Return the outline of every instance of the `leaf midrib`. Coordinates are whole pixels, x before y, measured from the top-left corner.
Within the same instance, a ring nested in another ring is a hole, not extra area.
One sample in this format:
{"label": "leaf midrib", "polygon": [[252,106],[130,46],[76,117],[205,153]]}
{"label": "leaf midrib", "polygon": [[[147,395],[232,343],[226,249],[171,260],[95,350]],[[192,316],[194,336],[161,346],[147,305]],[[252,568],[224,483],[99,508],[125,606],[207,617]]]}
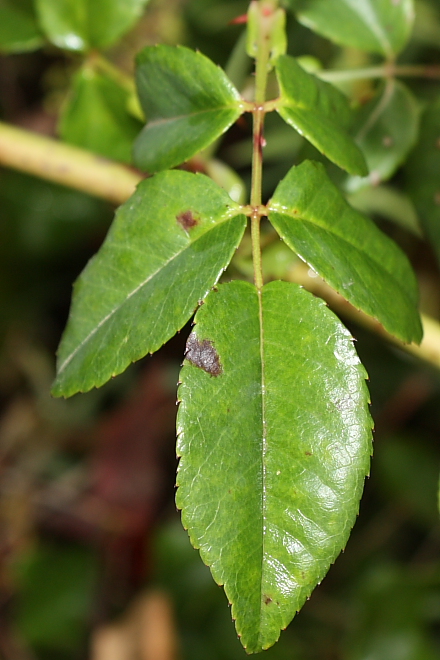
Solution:
{"label": "leaf midrib", "polygon": [[356,141],[362,141],[367,135],[378,123],[381,120],[382,116],[387,109],[393,98],[396,87],[396,80],[391,78],[392,79],[387,80],[383,93],[376,106],[366,120],[363,126],[359,130],[356,136]]}
{"label": "leaf midrib", "polygon": [[146,123],[146,128],[155,128],[159,126],[189,118],[193,117],[197,117],[204,114],[213,113],[219,111],[227,110],[231,110],[235,109],[239,114],[242,112],[241,108],[239,104],[230,104],[222,106],[201,110],[181,115],[177,115],[172,117],[160,118],[151,120]]}
{"label": "leaf midrib", "polygon": [[368,4],[366,12],[362,11],[362,6],[359,5],[359,0],[352,1],[350,0],[344,0],[345,4],[353,10],[359,17],[361,21],[366,23],[388,56],[393,55],[393,48],[386,32],[381,27],[380,23],[377,19],[377,15],[374,11],[370,11]]}
{"label": "leaf midrib", "polygon": [[265,374],[264,328],[263,302],[262,299],[262,289],[257,290],[259,310],[260,348],[261,370],[262,415],[262,458],[261,462],[262,468],[262,555],[260,579],[260,620],[259,645],[262,646],[260,642],[263,618],[263,587],[265,568],[266,564],[265,557],[266,553],[265,548],[265,538],[267,530],[267,516],[266,507],[267,503],[266,464],[267,442],[266,431],[267,431],[266,416],[266,397]]}
{"label": "leaf midrib", "polygon": [[75,356],[100,329],[111,318],[135,295],[165,268],[188,249],[195,244],[210,231],[227,221],[237,217],[241,213],[237,213],[233,215],[227,214],[221,217],[221,219],[195,239],[189,243],[165,262],[155,271],[128,293],[124,299],[117,305],[102,319],[98,323],[64,361],[58,369],[58,378]]}

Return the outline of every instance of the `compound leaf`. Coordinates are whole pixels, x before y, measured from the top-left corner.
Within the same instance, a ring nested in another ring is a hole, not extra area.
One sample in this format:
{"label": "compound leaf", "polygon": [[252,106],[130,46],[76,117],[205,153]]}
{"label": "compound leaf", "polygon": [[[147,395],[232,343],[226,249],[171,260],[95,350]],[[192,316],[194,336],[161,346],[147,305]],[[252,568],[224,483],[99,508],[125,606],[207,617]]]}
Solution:
{"label": "compound leaf", "polygon": [[351,174],[366,175],[368,172],[363,154],[345,129],[349,127],[352,117],[347,99],[339,90],[304,70],[293,57],[286,55],[278,57],[275,65],[281,96],[277,110],[283,119],[292,126],[328,158]]}
{"label": "compound leaf", "polygon": [[351,207],[328,177],[322,164],[306,160],[300,166],[292,168],[278,186],[269,205],[269,219],[280,235],[293,250],[339,293],[357,308],[377,319],[389,333],[406,342],[421,342],[422,328],[417,308],[418,296],[416,280],[408,260],[395,243],[378,229],[374,223]]}
{"label": "compound leaf", "polygon": [[405,171],[408,187],[408,191],[415,205],[425,232],[432,244],[439,260],[440,258],[440,184],[439,180],[440,164],[440,96],[437,100],[427,106],[421,118],[420,137],[418,144],[409,156]]}
{"label": "compound leaf", "polygon": [[381,89],[377,95],[359,111],[354,126],[354,132],[356,139],[364,154],[368,165],[369,173],[367,177],[352,177],[346,182],[345,187],[347,191],[352,192],[364,186],[375,185],[390,178],[404,161],[417,140],[419,125],[419,105],[407,86],[394,79],[390,79]]}
{"label": "compound leaf", "polygon": [[113,376],[122,372],[130,363],[157,349],[183,327],[228,264],[241,239],[246,222],[237,205],[220,187],[204,175],[175,171],[163,173],[141,182],[133,196],[118,210],[115,220],[103,245],[76,282],[69,321],[59,349],[57,377],[52,394],[66,396],[100,386]]}
{"label": "compound leaf", "polygon": [[134,25],[141,15],[149,0],[55,0],[35,0],[41,25],[50,40],[60,48],[77,51],[85,51],[95,48],[101,49],[109,47]]}
{"label": "compound leaf", "polygon": [[33,50],[41,46],[43,42],[43,38],[37,24],[34,8],[32,0],[0,0],[0,52],[21,52]]}
{"label": "compound leaf", "polygon": [[388,58],[392,58],[403,49],[409,39],[415,15],[413,0],[331,0],[289,0],[300,22],[318,33],[343,46],[350,46],[371,52],[378,53]]}
{"label": "compound leaf", "polygon": [[204,55],[181,46],[159,45],[145,48],[137,57],[136,79],[140,101],[148,122],[134,144],[134,158],[137,166],[150,173],[176,166],[187,160],[209,145],[230,127],[242,113],[240,95],[223,71]]}
{"label": "compound leaf", "polygon": [[264,287],[260,297],[255,286],[236,280],[213,291],[196,315],[196,326],[188,341],[186,359],[180,375],[177,449],[179,457],[177,503],[192,542],[211,569],[215,581],[224,586],[243,646],[250,654],[272,646],[345,545],[356,516],[371,449],[371,421],[368,410],[368,393],[365,383],[366,374],[356,354],[349,333],[324,303],[293,283],[273,282]]}
{"label": "compound leaf", "polygon": [[63,110],[58,127],[60,135],[64,141],[92,151],[105,157],[128,163],[131,163],[132,144],[142,125],[127,110],[129,93],[118,85],[114,80],[96,71],[92,67],[85,65],[75,76],[68,101]]}

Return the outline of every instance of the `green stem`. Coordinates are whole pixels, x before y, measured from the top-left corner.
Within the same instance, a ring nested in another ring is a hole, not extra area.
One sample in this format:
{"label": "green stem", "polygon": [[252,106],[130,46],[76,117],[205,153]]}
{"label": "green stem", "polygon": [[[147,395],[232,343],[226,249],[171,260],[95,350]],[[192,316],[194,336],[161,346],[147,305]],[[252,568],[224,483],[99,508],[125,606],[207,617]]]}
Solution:
{"label": "green stem", "polygon": [[270,13],[266,17],[264,9],[268,7],[267,3],[260,2],[261,9],[256,61],[255,84],[255,103],[253,111],[253,146],[252,167],[251,204],[253,211],[251,217],[251,231],[255,286],[261,291],[263,283],[260,236],[260,223],[261,219],[260,208],[262,204],[262,169],[263,159],[262,152],[264,144],[264,127],[266,90],[269,67],[270,49],[270,32],[272,21],[272,17]]}
{"label": "green stem", "polygon": [[9,167],[103,198],[116,204],[121,204],[133,193],[142,176],[125,166],[108,160],[84,150],[57,141],[53,139],[0,122],[0,164]]}
{"label": "green stem", "polygon": [[252,178],[251,201],[252,210],[251,221],[252,252],[253,256],[254,272],[254,279],[256,287],[261,290],[263,286],[262,261],[261,256],[260,227],[261,215],[260,217],[262,173],[262,140],[264,120],[264,112],[259,108],[254,111],[254,141],[252,167]]}
{"label": "green stem", "polygon": [[436,79],[440,79],[440,66],[436,65],[429,66],[425,65],[396,65],[391,63],[380,66],[361,69],[343,70],[334,70],[320,71],[315,74],[320,78],[328,82],[342,82],[376,78],[388,78],[397,76],[408,77],[420,77]]}
{"label": "green stem", "polygon": [[134,78],[116,66],[106,58],[99,52],[97,52],[90,55],[90,60],[93,65],[103,73],[105,73],[129,93],[133,93],[135,90],[135,83]]}

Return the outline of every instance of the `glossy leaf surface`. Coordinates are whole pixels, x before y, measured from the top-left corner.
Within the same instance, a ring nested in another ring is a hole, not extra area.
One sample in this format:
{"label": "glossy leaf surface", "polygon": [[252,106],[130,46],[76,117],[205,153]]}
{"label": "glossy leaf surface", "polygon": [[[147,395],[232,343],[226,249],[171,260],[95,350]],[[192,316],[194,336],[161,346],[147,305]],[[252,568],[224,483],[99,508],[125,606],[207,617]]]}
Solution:
{"label": "glossy leaf surface", "polygon": [[347,181],[345,186],[348,191],[352,192],[364,186],[375,185],[390,178],[404,161],[417,140],[419,124],[419,105],[410,91],[405,85],[394,79],[390,79],[388,83],[383,86],[377,96],[364,106],[360,111],[355,122],[353,133],[365,156],[370,174],[366,177],[352,177]]}
{"label": "glossy leaf surface", "polygon": [[276,189],[274,196],[269,204],[269,219],[280,235],[293,250],[339,293],[357,308],[377,319],[389,333],[406,342],[420,341],[422,336],[421,324],[417,309],[418,297],[416,280],[410,265],[404,253],[368,219],[352,208],[330,180],[321,164],[306,160],[300,166],[292,168]]}
{"label": "glossy leaf surface", "polygon": [[409,193],[416,206],[422,225],[437,254],[437,258],[440,259],[440,99],[428,105],[421,118],[420,137],[418,144],[409,157],[406,168],[406,175]]}
{"label": "glossy leaf surface", "polygon": [[[368,410],[368,392],[364,381],[366,374],[356,354],[348,332],[324,303],[293,283],[273,282],[262,288],[261,309],[257,289],[247,282],[235,281],[213,291],[196,315],[196,326],[188,341],[188,351],[180,376],[177,449],[179,457],[177,503],[192,542],[211,569],[214,579],[224,586],[241,641],[248,652],[257,652],[274,644],[344,546],[356,516],[371,449],[371,421]],[[217,358],[216,374],[209,367],[209,356]],[[195,352],[197,345],[206,358],[204,367]]]}
{"label": "glossy leaf surface", "polygon": [[149,0],[55,0],[36,0],[36,4],[39,14],[41,24],[49,39],[60,48],[77,51],[86,51],[92,48],[106,48],[113,44],[126,32],[132,27],[141,15]]}
{"label": "glossy leaf surface", "polygon": [[328,158],[347,171],[352,174],[364,175],[368,173],[363,155],[351,136],[346,131],[350,124],[352,117],[347,99],[341,92],[331,85],[317,78],[303,69],[294,58],[286,55],[279,57],[276,63],[276,71],[281,93],[281,101],[277,108],[279,113],[287,123],[292,126]]}
{"label": "glossy leaf surface", "polygon": [[113,376],[123,371],[130,363],[157,349],[182,328],[228,264],[242,236],[246,221],[239,208],[223,190],[205,176],[176,171],[163,173],[142,182],[132,197],[118,210],[115,220],[103,245],[76,282],[69,321],[59,349],[57,377],[52,394],[66,396],[100,386]]}
{"label": "glossy leaf surface", "polygon": [[92,151],[105,157],[128,163],[131,162],[132,144],[142,125],[127,110],[129,94],[110,78],[96,71],[91,67],[85,66],[75,76],[68,101],[63,110],[58,128],[60,135],[64,141]]}
{"label": "glossy leaf surface", "polygon": [[202,54],[180,46],[176,47],[161,45],[145,48],[137,57],[136,79],[140,101],[148,122],[136,141],[134,148],[134,158],[137,166],[149,172],[153,172],[173,167],[182,163],[209,145],[230,127],[242,112],[239,94],[222,70]]}
{"label": "glossy leaf surface", "polygon": [[297,0],[292,2],[293,8],[296,12],[299,20],[305,25],[320,34],[343,46],[350,46],[371,52],[378,53],[391,58],[403,49],[409,38],[414,20],[414,9],[413,0],[330,0]]}
{"label": "glossy leaf surface", "polygon": [[42,35],[37,25],[33,4],[32,0],[0,0],[0,52],[21,52],[37,49],[43,42]]}

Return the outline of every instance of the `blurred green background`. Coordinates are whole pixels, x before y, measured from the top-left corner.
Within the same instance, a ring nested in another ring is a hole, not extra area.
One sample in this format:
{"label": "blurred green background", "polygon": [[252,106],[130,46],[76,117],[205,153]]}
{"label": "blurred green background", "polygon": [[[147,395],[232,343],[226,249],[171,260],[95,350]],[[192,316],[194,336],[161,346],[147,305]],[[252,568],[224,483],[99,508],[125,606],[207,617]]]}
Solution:
{"label": "blurred green background", "polygon": [[[115,211],[110,203],[4,168],[0,172],[0,658],[7,660],[236,660],[246,657],[235,633],[226,599],[189,543],[174,506],[176,385],[188,327],[153,357],[145,358],[100,390],[65,401],[49,398],[56,348],[67,317],[72,283],[103,239]],[[375,431],[375,451],[358,520],[346,550],[276,645],[263,656],[271,660],[437,660],[440,656],[440,536],[437,507],[440,425],[440,373],[357,326],[349,325],[369,374]],[[0,119],[48,135],[53,135],[129,164],[131,142],[141,125],[130,89],[83,67],[78,53],[63,51],[44,40],[17,54],[3,43],[0,61]],[[179,42],[201,50],[228,70],[241,89],[249,85],[249,62],[243,55],[241,26],[229,22],[248,8],[241,0],[151,0],[141,21],[105,53],[110,61],[130,76],[136,51],[146,44]],[[419,219],[406,191],[419,190],[418,152],[395,174],[388,187],[366,188],[356,199],[408,253],[420,279],[423,310],[440,319],[440,279],[434,249],[413,232]],[[349,68],[375,65],[375,57],[350,48],[340,49],[288,17],[290,53],[297,56],[308,53],[326,68]],[[311,149],[275,116],[267,121],[264,190],[267,198],[282,175]],[[400,61],[431,65],[440,62],[440,9],[437,0],[418,2],[416,30]],[[251,127],[240,121],[218,147],[218,156],[250,185]],[[267,232],[266,277],[287,277],[295,258]],[[440,97],[440,79],[406,80],[422,105]],[[344,85],[357,103],[363,103],[373,95],[377,84],[365,79]],[[230,271],[243,278],[250,275],[246,240]],[[440,189],[438,159],[423,171]]]}

